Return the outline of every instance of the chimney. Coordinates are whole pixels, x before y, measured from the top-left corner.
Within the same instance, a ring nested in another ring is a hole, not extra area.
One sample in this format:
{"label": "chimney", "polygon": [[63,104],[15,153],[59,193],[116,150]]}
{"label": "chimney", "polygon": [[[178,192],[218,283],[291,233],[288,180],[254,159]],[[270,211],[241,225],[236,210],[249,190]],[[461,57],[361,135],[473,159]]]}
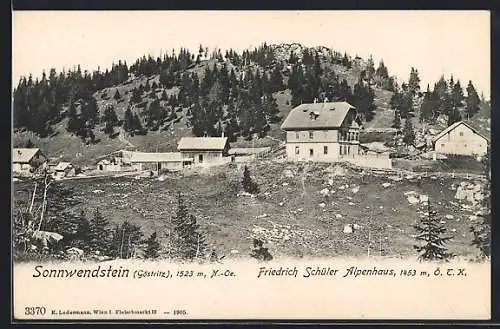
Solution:
{"label": "chimney", "polygon": [[314,104],[318,103],[317,102],[317,98],[314,98]]}
{"label": "chimney", "polygon": [[223,139],[225,137],[224,132],[225,131],[222,131],[221,136]]}

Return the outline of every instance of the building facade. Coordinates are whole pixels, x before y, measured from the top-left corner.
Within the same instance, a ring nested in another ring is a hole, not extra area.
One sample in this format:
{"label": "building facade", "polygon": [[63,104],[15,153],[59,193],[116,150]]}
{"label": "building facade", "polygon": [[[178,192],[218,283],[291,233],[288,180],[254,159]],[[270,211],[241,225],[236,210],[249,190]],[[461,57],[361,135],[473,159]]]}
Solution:
{"label": "building facade", "polygon": [[355,107],[346,102],[323,102],[325,103],[302,104],[292,110],[281,126],[282,129],[286,131],[286,152],[288,160],[297,161],[340,161],[345,158],[354,158],[360,154],[359,143],[360,124],[357,118],[357,113]]}
{"label": "building facade", "polygon": [[45,165],[47,161],[47,157],[43,154],[39,148],[14,148],[12,155],[12,169],[14,174],[21,175],[28,175],[32,174],[35,170],[41,166]]}
{"label": "building facade", "polygon": [[193,164],[198,165],[207,165],[224,163],[229,147],[228,141],[226,137],[183,137],[180,141],[177,148],[180,152],[183,158],[188,159],[192,159]]}
{"label": "building facade", "polygon": [[486,154],[488,150],[489,141],[488,138],[483,135],[470,125],[462,121],[460,121],[451,125],[439,133],[433,140],[434,149],[436,153],[452,155],[475,156],[482,156]]}

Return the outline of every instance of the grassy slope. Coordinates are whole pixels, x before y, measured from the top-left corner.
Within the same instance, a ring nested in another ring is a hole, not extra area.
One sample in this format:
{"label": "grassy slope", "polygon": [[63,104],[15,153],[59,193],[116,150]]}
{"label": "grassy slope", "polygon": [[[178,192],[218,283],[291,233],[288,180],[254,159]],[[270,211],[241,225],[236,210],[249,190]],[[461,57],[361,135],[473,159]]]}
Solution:
{"label": "grassy slope", "polygon": [[[98,208],[113,222],[120,222],[127,219],[141,226],[146,234],[156,230],[163,241],[167,234],[170,220],[176,206],[175,195],[178,190],[184,192],[192,212],[196,215],[201,226],[208,234],[208,240],[220,255],[225,254],[229,256],[232,249],[240,251],[238,256],[247,257],[251,246],[251,231],[255,224],[272,230],[272,223],[290,226],[290,230],[301,230],[301,235],[281,243],[269,244],[270,250],[274,255],[303,256],[361,256],[367,254],[369,235],[371,239],[371,255],[378,255],[382,245],[382,255],[394,257],[416,256],[413,249],[415,230],[411,227],[418,218],[417,207],[407,202],[403,192],[412,191],[429,195],[438,212],[443,218],[450,233],[456,237],[447,245],[451,251],[462,256],[469,256],[476,251],[470,246],[469,217],[472,213],[462,210],[449,187],[460,180],[446,179],[436,180],[428,179],[394,182],[382,176],[370,176],[351,171],[347,176],[333,177],[333,186],[327,186],[329,172],[327,165],[310,165],[305,171],[306,175],[299,174],[300,165],[266,160],[261,160],[250,164],[250,170],[261,188],[261,194],[256,198],[236,195],[242,190],[239,184],[242,174],[242,168],[223,166],[207,172],[187,172],[180,176],[172,176],[162,181],[155,179],[111,178],[89,179],[83,182],[71,181],[62,182],[75,187],[79,198],[85,201],[87,210]],[[15,183],[15,199],[25,202],[32,187],[29,183]],[[343,234],[344,224],[360,224],[361,229],[352,234]],[[326,199],[318,192],[326,187],[335,190],[335,194]],[[293,178],[284,177],[285,168],[294,174]],[[360,187],[359,192],[355,193],[350,188],[356,185]],[[455,219],[444,219],[445,214],[452,214]],[[386,181],[392,185],[386,188],[381,186]],[[326,203],[324,209],[319,206],[320,202]],[[345,189],[340,189],[345,183],[350,187]],[[97,189],[105,191],[101,193],[92,192]],[[306,178],[302,186],[302,177]]]}

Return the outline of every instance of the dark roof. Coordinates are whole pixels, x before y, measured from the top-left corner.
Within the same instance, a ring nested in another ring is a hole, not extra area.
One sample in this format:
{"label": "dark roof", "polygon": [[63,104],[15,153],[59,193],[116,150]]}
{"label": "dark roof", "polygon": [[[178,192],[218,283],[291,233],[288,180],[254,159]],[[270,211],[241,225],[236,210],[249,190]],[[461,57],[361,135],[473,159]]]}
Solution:
{"label": "dark roof", "polygon": [[340,127],[350,109],[355,109],[355,107],[346,102],[321,102],[319,103],[314,103],[302,104],[292,109],[287,117],[281,126],[281,129],[285,130],[323,128],[336,128]]}
{"label": "dark roof", "polygon": [[227,142],[227,137],[183,137],[180,141],[177,148],[179,150],[224,150],[226,146]]}
{"label": "dark roof", "polygon": [[457,127],[463,124],[464,125],[473,131],[473,132],[490,142],[490,139],[479,132],[479,130],[468,123],[463,121],[459,121],[454,123],[446,128],[433,138],[434,142],[438,140],[443,136]]}

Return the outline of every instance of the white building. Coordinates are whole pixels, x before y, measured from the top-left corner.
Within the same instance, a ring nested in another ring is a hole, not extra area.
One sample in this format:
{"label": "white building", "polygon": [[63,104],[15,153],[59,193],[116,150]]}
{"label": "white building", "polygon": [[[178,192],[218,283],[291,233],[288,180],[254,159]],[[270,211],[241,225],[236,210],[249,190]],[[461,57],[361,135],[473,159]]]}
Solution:
{"label": "white building", "polygon": [[46,164],[47,159],[45,155],[41,151],[39,148],[14,148],[12,152],[12,169],[14,174],[21,175],[31,175],[37,168]]}
{"label": "white building", "polygon": [[229,145],[227,137],[183,137],[180,141],[177,148],[181,153],[183,158],[192,159],[193,164],[217,164],[227,162],[224,157],[226,156],[229,148]]}
{"label": "white building", "polygon": [[434,149],[437,153],[454,155],[477,156],[485,155],[488,151],[489,139],[480,133],[470,125],[462,121],[460,121],[451,125],[439,133],[433,140]]}
{"label": "white building", "polygon": [[289,160],[294,160],[298,161],[303,160],[324,161],[339,160],[343,157],[356,155],[358,154],[360,125],[357,121],[357,113],[355,107],[346,102],[325,102],[321,103],[302,104],[292,109],[280,128],[286,131],[286,153]]}

